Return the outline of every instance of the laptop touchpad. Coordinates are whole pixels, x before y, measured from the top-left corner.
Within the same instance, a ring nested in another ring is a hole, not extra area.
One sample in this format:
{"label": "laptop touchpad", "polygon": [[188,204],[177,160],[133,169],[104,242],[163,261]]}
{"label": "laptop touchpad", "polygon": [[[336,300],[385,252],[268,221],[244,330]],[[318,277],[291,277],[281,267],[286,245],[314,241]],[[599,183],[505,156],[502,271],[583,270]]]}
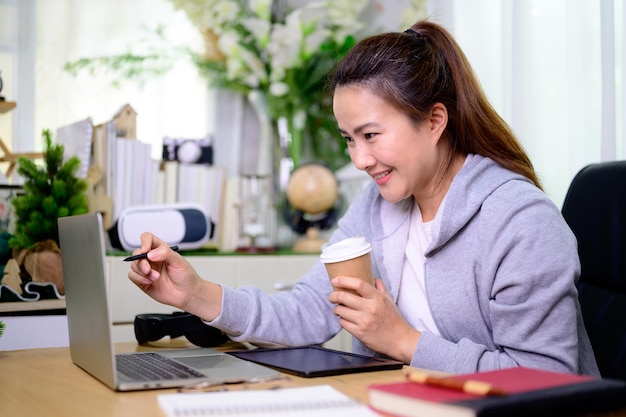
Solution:
{"label": "laptop touchpad", "polygon": [[227,362],[228,357],[220,355],[221,356],[189,356],[173,357],[171,358],[193,368],[203,370],[208,370],[223,366],[223,362]]}

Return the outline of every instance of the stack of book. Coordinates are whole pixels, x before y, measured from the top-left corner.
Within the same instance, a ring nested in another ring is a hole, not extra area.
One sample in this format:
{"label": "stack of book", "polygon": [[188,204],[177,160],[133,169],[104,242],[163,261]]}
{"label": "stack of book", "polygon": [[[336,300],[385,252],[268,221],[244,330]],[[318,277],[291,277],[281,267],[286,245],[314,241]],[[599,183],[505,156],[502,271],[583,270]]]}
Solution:
{"label": "stack of book", "polygon": [[461,417],[508,416],[567,416],[626,408],[626,381],[606,379],[520,367],[444,377],[439,377],[413,370],[407,373],[407,381],[369,386],[369,401],[372,408],[378,411],[406,417],[430,416]]}
{"label": "stack of book", "polygon": [[139,205],[160,204],[158,194],[159,186],[159,171],[160,161],[152,158],[152,145],[133,138],[120,137],[117,132],[114,119],[94,127],[93,141],[90,165],[99,169],[102,173],[102,180],[96,185],[95,194],[111,197],[113,207],[109,226],[114,223],[124,209],[133,206]]}
{"label": "stack of book", "polygon": [[215,228],[213,235],[210,241],[215,242],[217,239],[222,217],[225,185],[227,177],[227,171],[225,167],[205,164],[190,164],[177,161],[164,161],[160,188],[163,192],[162,203],[196,203],[201,205],[206,211]]}

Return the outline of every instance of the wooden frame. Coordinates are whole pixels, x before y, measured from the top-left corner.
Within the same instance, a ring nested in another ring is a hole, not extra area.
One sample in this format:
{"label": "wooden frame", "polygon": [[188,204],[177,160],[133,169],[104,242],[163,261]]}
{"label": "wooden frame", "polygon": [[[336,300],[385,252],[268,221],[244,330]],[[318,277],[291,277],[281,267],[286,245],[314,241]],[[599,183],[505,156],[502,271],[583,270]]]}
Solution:
{"label": "wooden frame", "polygon": [[17,164],[18,158],[23,156],[30,159],[34,159],[43,158],[44,154],[41,152],[34,152],[14,153],[10,151],[0,137],[0,149],[4,155],[0,158],[0,162],[8,162],[9,166],[4,174],[8,178],[10,177]]}

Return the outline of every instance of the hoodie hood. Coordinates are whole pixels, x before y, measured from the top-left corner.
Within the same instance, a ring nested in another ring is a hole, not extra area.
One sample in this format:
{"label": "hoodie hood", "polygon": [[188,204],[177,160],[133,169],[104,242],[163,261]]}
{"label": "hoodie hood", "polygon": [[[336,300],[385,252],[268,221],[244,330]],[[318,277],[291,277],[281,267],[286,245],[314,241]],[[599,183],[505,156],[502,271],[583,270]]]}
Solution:
{"label": "hoodie hood", "polygon": [[480,211],[484,201],[499,188],[512,181],[521,181],[533,184],[528,178],[508,170],[489,158],[479,155],[469,154],[464,165],[454,178],[437,215],[435,227],[433,229],[433,241],[425,256],[437,251],[451,239]]}

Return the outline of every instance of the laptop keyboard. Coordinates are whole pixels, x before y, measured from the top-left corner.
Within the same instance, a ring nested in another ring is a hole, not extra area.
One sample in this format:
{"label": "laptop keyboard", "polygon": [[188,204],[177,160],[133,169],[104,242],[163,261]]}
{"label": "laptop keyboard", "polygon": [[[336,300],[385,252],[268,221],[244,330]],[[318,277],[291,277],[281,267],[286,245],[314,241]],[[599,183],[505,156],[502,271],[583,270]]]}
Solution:
{"label": "laptop keyboard", "polygon": [[176,361],[153,352],[144,352],[138,353],[116,355],[117,371],[137,381],[166,380],[205,377],[205,375]]}

